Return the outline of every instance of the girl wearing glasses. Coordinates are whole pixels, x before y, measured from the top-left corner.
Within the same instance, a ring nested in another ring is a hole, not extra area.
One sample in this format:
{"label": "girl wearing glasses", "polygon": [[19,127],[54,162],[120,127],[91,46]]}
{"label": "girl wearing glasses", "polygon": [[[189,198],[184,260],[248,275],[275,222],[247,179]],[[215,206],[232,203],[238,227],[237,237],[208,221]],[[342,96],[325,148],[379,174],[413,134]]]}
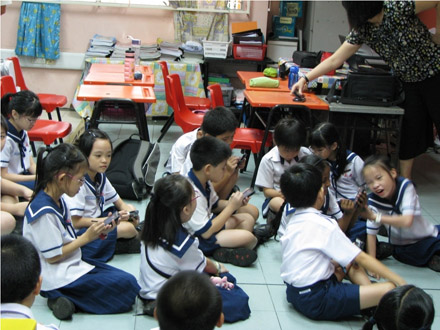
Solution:
{"label": "girl wearing glasses", "polygon": [[103,262],[110,260],[115,253],[139,253],[140,242],[136,237],[138,232],[136,228],[139,219],[138,216],[130,216],[130,211],[134,211],[135,207],[124,202],[106,177],[105,173],[110,164],[113,149],[111,141],[108,135],[104,132],[98,129],[89,129],[80,137],[78,147],[87,158],[89,165],[84,180],[85,181],[76,195],[72,197],[67,197],[66,200],[71,212],[73,225],[78,230],[77,234],[82,235],[95,221],[102,222],[111,214],[118,212],[119,217],[116,223],[116,229],[108,233],[107,239],[92,242],[82,247],[83,258],[97,260]]}
{"label": "girl wearing glasses", "polygon": [[1,113],[7,119],[8,129],[6,144],[1,153],[1,177],[21,184],[33,190],[35,181],[36,165],[32,157],[30,143],[27,131],[31,129],[42,112],[42,107],[37,95],[30,91],[21,91],[15,94],[9,93],[4,95],[1,100]]}
{"label": "girl wearing glasses", "polygon": [[37,163],[37,176],[35,193],[26,211],[23,229],[23,235],[32,242],[38,251],[41,263],[43,280],[41,290],[41,296],[48,298],[48,306],[53,312],[54,316],[61,320],[70,319],[74,311],[79,311],[97,314],[110,314],[130,311],[139,290],[135,277],[123,271],[96,261],[83,261],[80,247],[105,236],[111,230],[114,222],[110,225],[105,225],[100,222],[92,224],[83,235],[77,237],[71,221],[70,212],[64,200],[63,195],[74,196],[83,184],[83,178],[87,170],[87,161],[83,154],[75,147],[69,144],[61,144],[53,149],[43,150],[39,152]]}

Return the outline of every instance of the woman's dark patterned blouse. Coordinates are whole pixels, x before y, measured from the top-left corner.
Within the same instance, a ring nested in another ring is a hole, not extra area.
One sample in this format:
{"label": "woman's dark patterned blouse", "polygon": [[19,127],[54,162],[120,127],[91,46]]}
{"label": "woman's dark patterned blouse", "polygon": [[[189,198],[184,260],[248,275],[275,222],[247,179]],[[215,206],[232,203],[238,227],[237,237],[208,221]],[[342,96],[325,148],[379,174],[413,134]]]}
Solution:
{"label": "woman's dark patterned blouse", "polygon": [[367,23],[357,31],[352,30],[346,39],[350,44],[359,45],[365,43],[377,52],[389,65],[400,79],[406,82],[414,82],[421,81],[434,76],[440,73],[440,45],[435,44],[432,40],[431,34],[426,27],[415,14],[415,1],[384,1],[384,14],[382,23],[378,26]]}

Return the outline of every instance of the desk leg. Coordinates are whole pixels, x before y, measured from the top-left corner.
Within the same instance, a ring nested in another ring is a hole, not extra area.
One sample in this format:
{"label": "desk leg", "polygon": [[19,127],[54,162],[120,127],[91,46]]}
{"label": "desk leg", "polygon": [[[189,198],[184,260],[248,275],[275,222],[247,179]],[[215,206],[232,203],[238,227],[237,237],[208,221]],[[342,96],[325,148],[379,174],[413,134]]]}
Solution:
{"label": "desk leg", "polygon": [[145,110],[145,104],[143,103],[136,103],[138,108],[136,112],[137,122],[139,127],[138,128],[140,135],[141,139],[146,141],[150,141],[148,128]]}

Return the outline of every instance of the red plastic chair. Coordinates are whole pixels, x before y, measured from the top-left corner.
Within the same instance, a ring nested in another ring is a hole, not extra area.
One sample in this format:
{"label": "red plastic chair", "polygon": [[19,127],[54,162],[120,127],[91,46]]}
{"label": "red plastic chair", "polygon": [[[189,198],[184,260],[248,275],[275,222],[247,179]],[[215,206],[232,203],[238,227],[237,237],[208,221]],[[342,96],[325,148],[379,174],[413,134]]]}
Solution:
{"label": "red plastic chair", "polygon": [[[63,95],[51,94],[39,93],[38,96],[41,104],[43,108],[47,113],[49,119],[52,119],[51,113],[56,109],[58,120],[61,121],[60,109],[59,108],[63,106],[67,103],[67,97]],[[7,59],[12,61],[14,66],[16,85],[20,87],[20,90],[28,90],[28,89],[25,83],[18,57],[11,57]]]}
{"label": "red plastic chair", "polygon": [[[211,109],[211,103],[209,98],[205,98],[188,96],[184,96],[184,101],[186,105],[190,110],[194,110],[205,111]],[[169,74],[167,63],[166,61],[158,61],[162,71],[164,82],[166,101],[168,105],[172,107],[174,112],[173,103],[173,95],[170,90],[169,82],[167,78]],[[167,132],[170,127],[174,121],[174,113],[169,116],[169,118],[161,129],[161,134],[157,141],[160,142]]]}
{"label": "red plastic chair", "polygon": [[[46,146],[50,145],[55,142],[58,138],[62,144],[62,138],[66,137],[71,131],[72,127],[71,123],[66,122],[42,119],[38,119],[35,124],[33,128],[27,131],[31,144],[32,150],[35,157],[36,153],[35,147],[33,141],[42,141]],[[13,78],[10,76],[1,76],[1,97],[8,93],[16,93],[16,89]]]}
{"label": "red plastic chair", "polygon": [[171,107],[173,108],[174,112],[174,119],[177,124],[181,127],[184,133],[186,133],[200,127],[203,121],[204,113],[195,113],[190,110],[185,103],[181,85],[180,76],[177,74],[172,74],[167,77],[169,84],[170,90],[173,96]]}
{"label": "red plastic chair", "polygon": [[217,107],[218,106],[224,106],[224,102],[222,93],[221,86],[220,84],[212,84],[214,85],[209,85],[207,88],[210,93],[211,103],[213,108]]}

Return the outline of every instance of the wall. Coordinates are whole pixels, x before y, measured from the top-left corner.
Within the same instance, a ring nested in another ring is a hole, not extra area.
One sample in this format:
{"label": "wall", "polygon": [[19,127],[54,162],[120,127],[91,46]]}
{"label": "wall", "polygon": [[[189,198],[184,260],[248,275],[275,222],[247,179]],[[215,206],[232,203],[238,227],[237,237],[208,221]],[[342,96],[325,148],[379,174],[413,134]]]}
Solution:
{"label": "wall", "polygon": [[[89,39],[96,33],[115,37],[122,42],[127,35],[131,35],[142,40],[143,44],[155,42],[158,37],[171,42],[174,38],[173,11],[156,9],[102,7],[75,5],[61,5],[61,29],[60,48],[61,52],[84,53],[88,47]],[[25,68],[23,70],[28,88],[38,93],[47,92],[66,95],[70,103],[81,76],[81,71],[75,70],[65,70]],[[8,6],[5,14],[1,16],[1,49],[15,49],[18,22],[21,3],[14,3]],[[268,1],[251,1],[251,15],[239,14],[231,14],[230,21],[244,21],[253,20],[258,21],[259,26],[265,33],[267,24],[267,11]]]}

